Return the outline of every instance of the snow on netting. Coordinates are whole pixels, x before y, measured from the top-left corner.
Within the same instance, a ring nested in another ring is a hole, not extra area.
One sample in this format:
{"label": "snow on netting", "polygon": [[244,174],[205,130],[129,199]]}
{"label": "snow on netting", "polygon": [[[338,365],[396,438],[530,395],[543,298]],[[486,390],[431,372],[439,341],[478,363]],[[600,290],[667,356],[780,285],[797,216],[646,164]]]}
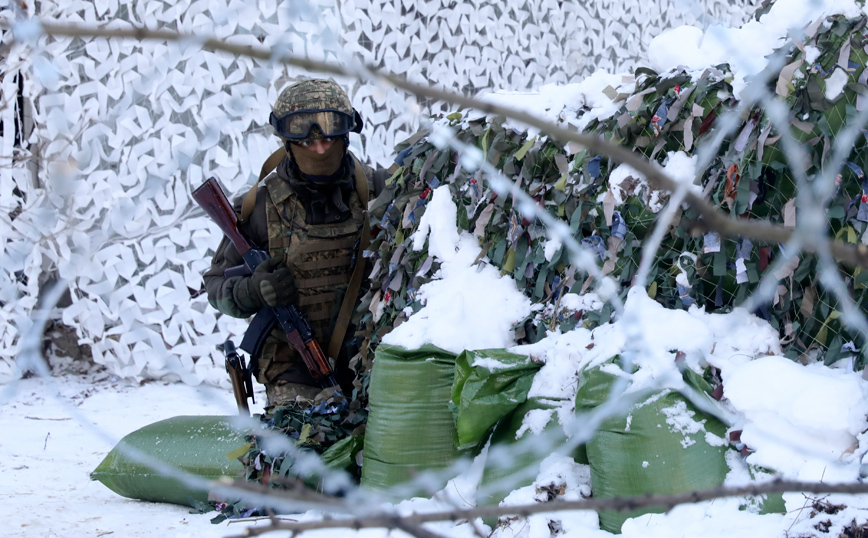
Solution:
{"label": "snow on netting", "polygon": [[[76,330],[81,344],[89,345],[95,360],[122,376],[158,377],[173,373],[186,382],[219,382],[225,377],[215,345],[244,331],[245,322],[217,315],[200,292],[202,277],[220,232],[191,201],[188,193],[205,179],[215,175],[227,191],[237,193],[254,179],[263,160],[276,146],[266,119],[279,90],[302,73],[266,62],[203,51],[196,43],[92,38],[36,37],[33,27],[18,26],[19,39],[31,39],[30,48],[18,44],[3,48],[0,173],[0,380],[19,375],[14,360],[31,330],[39,298],[58,279],[69,284],[69,294],[51,314]],[[547,84],[574,82],[597,69],[626,70],[638,65],[651,38],[664,29],[682,24],[740,23],[748,19],[756,1],[654,2],[603,0],[579,3],[550,0],[511,0],[499,2],[325,0],[251,3],[234,0],[141,1],[133,2],[71,0],[21,4],[0,8],[0,16],[7,22],[34,17],[80,24],[134,25],[173,30],[347,64],[357,62],[461,92],[498,89],[523,90]],[[396,142],[416,131],[420,115],[445,110],[440,102],[407,108],[407,97],[363,81],[342,80],[367,123],[357,149],[372,163],[388,165]],[[11,32],[3,30],[3,44],[11,43]]]}

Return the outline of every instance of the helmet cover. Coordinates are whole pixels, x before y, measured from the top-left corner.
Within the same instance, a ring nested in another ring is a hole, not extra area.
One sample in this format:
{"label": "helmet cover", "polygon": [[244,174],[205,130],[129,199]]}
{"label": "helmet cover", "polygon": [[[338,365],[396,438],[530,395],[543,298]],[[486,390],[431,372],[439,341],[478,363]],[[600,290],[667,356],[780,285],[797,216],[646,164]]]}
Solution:
{"label": "helmet cover", "polygon": [[277,135],[294,142],[309,141],[330,137],[337,137],[352,132],[360,132],[362,125],[361,118],[353,108],[349,98],[342,88],[333,81],[324,79],[311,79],[294,83],[283,90],[275,103],[269,120]]}

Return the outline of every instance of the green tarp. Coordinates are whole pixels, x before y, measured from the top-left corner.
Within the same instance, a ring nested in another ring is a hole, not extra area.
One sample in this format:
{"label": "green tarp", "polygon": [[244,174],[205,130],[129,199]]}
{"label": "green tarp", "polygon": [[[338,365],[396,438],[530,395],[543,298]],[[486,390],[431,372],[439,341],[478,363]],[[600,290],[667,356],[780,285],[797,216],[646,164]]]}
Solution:
{"label": "green tarp", "polygon": [[364,435],[352,435],[337,442],[322,453],[321,458],[326,467],[334,469],[341,469],[350,472],[354,472],[357,467],[357,454],[363,449]]}
{"label": "green tarp", "polygon": [[195,507],[208,501],[208,489],[189,486],[177,478],[177,474],[164,474],[153,469],[130,452],[131,449],[159,462],[190,474],[211,480],[226,476],[234,478],[243,471],[241,462],[226,456],[246,444],[245,433],[233,427],[232,420],[238,417],[214,416],[178,416],[148,425],[125,436],[109,453],[90,475],[93,480],[97,480],[119,495],[130,498],[150,501],[165,502]]}

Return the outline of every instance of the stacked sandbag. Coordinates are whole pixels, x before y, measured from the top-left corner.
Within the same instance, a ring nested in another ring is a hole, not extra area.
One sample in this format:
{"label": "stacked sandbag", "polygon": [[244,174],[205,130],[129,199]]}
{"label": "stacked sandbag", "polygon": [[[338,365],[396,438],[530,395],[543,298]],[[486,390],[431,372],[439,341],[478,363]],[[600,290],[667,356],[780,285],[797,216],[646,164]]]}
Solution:
{"label": "stacked sandbag", "polygon": [[[587,444],[587,456],[591,470],[591,487],[595,498],[629,497],[650,494],[673,494],[710,489],[722,485],[729,469],[725,457],[730,444],[725,440],[727,425],[699,410],[684,396],[678,392],[666,389],[642,398],[623,413],[605,420]],[[605,402],[617,377],[614,363],[610,363],[580,372],[576,402],[577,411],[588,411]],[[599,511],[601,529],[619,534],[624,520],[644,514],[664,512],[664,508],[651,506],[627,512]],[[699,376],[690,371],[684,378],[702,398],[712,388]]]}
{"label": "stacked sandbag", "polygon": [[[381,490],[405,483],[421,472],[445,469],[461,456],[475,456],[487,441],[495,426],[525,401],[534,375],[540,367],[524,355],[517,355],[501,349],[466,351],[457,356],[431,345],[426,345],[416,350],[407,350],[397,346],[381,345],[377,351],[370,387],[370,411],[365,438],[362,482],[365,486]],[[429,488],[440,489],[448,477],[444,475],[435,483],[428,483]]]}
{"label": "stacked sandbag", "polygon": [[486,349],[488,350],[465,351],[456,358],[456,367],[452,395],[452,403],[454,405],[458,447],[462,449],[475,449],[480,447],[488,438],[495,425],[512,412],[525,401],[532,384],[534,376],[541,366],[533,362],[528,356],[515,354],[501,349]]}
{"label": "stacked sandbag", "polygon": [[[568,402],[545,398],[528,398],[525,402],[517,406],[513,412],[506,416],[499,422],[491,435],[489,448],[476,501],[481,505],[498,505],[513,490],[532,484],[540,470],[540,463],[557,448],[568,442],[567,436],[560,422],[558,412]],[[588,464],[585,446],[580,444],[572,452],[573,459],[578,463]]]}
{"label": "stacked sandbag", "polygon": [[[419,472],[441,470],[452,464],[461,454],[454,442],[456,432],[449,404],[451,398],[456,355],[431,345],[426,345],[414,350],[384,344],[378,346],[369,389],[369,413],[364,442],[364,457],[361,480],[363,486],[378,490],[385,490],[412,480]],[[445,485],[444,481],[431,485],[436,489]]]}

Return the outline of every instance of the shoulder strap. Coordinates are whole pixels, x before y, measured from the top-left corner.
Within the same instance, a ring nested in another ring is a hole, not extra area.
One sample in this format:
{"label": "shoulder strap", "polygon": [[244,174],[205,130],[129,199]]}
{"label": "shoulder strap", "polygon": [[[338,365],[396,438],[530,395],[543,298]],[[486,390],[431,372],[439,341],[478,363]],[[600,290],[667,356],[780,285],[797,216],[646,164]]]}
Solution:
{"label": "shoulder strap", "polygon": [[355,167],[356,190],[365,212],[367,212],[369,200],[369,188],[368,179],[364,171],[363,166],[355,156],[351,154]]}
{"label": "shoulder strap", "polygon": [[250,215],[255,207],[257,187],[260,181],[274,170],[278,165],[286,156],[286,148],[281,147],[265,160],[262,166],[258,180],[257,180],[246,194],[243,200],[240,220],[245,221]]}
{"label": "shoulder strap", "polygon": [[361,285],[364,274],[365,260],[363,252],[369,246],[370,238],[370,228],[367,210],[369,194],[368,182],[363,167],[357,158],[353,156],[355,166],[356,186],[358,195],[363,207],[363,224],[355,266],[340,309],[328,348],[328,356],[337,359],[342,344],[351,319],[353,310]]}

